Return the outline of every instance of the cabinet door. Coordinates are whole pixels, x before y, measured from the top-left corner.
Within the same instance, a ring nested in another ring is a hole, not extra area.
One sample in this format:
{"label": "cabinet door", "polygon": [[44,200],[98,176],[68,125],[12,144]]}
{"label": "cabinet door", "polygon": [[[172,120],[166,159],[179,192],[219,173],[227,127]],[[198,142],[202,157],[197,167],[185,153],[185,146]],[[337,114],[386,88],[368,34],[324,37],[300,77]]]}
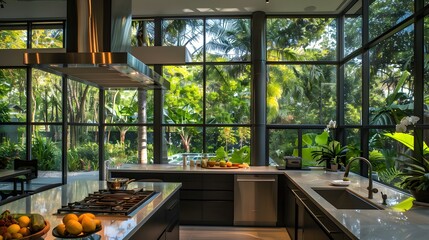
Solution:
{"label": "cabinet door", "polygon": [[218,225],[231,226],[233,223],[233,201],[206,201],[204,202],[203,203],[203,220],[204,224],[211,225]]}
{"label": "cabinet door", "polygon": [[302,235],[302,239],[305,240],[312,240],[316,239],[321,240],[327,240],[331,239],[329,237],[321,228],[313,218],[310,213],[306,210],[304,212],[304,226]]}
{"label": "cabinet door", "polygon": [[203,208],[202,201],[186,200],[182,200],[181,198],[180,207],[180,224],[201,225],[202,223],[202,217],[203,215],[202,210]]}
{"label": "cabinet door", "polygon": [[285,198],[284,211],[284,221],[286,229],[291,239],[292,240],[296,240],[296,235],[295,231],[296,225],[296,213],[295,206],[296,206],[295,202],[295,198],[293,194],[291,189],[287,186],[285,188],[285,193],[284,200]]}

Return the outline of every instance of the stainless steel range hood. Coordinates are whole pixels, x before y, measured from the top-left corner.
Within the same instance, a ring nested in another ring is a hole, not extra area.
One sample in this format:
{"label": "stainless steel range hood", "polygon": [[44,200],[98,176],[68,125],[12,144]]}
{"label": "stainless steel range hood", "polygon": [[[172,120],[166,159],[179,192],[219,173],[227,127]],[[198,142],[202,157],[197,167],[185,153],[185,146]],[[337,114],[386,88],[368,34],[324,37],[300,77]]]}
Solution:
{"label": "stainless steel range hood", "polygon": [[67,0],[66,53],[44,53],[40,52],[24,54],[24,64],[52,73],[66,76],[71,79],[104,88],[124,88],[169,89],[169,82],[153,71],[141,61],[130,53],[131,49],[131,0]]}

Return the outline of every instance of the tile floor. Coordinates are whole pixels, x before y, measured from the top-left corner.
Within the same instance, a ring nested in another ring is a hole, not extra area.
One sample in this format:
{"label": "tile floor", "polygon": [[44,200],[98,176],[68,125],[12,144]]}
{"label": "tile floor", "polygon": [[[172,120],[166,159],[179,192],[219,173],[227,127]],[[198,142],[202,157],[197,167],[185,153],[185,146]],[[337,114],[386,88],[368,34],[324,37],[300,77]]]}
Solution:
{"label": "tile floor", "polygon": [[260,227],[256,228],[248,227],[225,227],[195,226],[180,226],[180,240],[234,240],[290,240],[289,236],[285,228],[266,228]]}

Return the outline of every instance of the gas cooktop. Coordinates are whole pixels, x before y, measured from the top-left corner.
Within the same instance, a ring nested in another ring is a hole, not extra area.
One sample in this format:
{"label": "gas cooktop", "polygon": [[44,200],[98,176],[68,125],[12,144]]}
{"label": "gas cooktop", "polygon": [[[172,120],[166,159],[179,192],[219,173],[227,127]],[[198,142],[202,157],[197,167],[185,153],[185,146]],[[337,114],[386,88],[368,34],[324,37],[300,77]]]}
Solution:
{"label": "gas cooktop", "polygon": [[57,210],[57,214],[74,212],[77,213],[90,212],[95,214],[116,215],[123,215],[127,216],[131,213],[142,204],[150,199],[150,198],[157,193],[154,191],[146,191],[142,189],[135,189],[131,190],[116,190],[112,191],[108,190],[100,190],[96,192],[90,194],[82,200],[80,201],[68,203],[67,206],[63,206]]}

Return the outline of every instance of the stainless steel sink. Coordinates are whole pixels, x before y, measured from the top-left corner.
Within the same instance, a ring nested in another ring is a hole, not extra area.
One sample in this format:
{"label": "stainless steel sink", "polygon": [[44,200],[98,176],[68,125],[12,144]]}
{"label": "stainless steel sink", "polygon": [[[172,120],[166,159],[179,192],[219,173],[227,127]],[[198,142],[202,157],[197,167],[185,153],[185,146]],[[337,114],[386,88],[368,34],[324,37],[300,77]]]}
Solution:
{"label": "stainless steel sink", "polygon": [[378,206],[367,200],[359,196],[345,188],[314,188],[312,189],[335,207],[335,208],[340,209],[365,209],[382,210],[383,208]]}

